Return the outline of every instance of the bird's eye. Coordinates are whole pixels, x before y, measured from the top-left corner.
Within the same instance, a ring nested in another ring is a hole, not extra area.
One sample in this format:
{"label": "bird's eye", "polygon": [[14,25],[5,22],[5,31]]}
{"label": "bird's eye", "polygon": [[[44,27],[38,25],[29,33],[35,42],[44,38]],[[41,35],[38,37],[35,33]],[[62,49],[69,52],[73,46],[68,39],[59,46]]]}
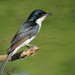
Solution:
{"label": "bird's eye", "polygon": [[40,17],[38,16],[40,15],[36,15],[36,18]]}

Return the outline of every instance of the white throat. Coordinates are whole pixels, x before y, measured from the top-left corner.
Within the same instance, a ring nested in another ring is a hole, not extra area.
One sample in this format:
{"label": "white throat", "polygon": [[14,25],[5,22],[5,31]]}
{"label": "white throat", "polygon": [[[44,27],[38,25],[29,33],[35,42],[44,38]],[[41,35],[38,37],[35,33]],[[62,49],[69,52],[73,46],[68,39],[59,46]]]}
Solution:
{"label": "white throat", "polygon": [[45,16],[42,17],[36,20],[36,22],[41,28],[41,25],[42,21],[47,17]]}
{"label": "white throat", "polygon": [[36,20],[36,22],[39,26],[39,28],[38,33],[40,30],[42,21],[47,17],[45,16],[42,17]]}

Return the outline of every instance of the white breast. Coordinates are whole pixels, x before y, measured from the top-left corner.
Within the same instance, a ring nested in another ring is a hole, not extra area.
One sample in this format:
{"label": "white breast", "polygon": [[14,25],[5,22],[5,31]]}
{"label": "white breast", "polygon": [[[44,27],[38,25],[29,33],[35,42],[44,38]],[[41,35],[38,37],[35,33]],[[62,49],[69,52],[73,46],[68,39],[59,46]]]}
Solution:
{"label": "white breast", "polygon": [[33,36],[33,37],[27,40],[19,46],[14,50],[12,55],[13,55],[22,47],[29,44],[36,36]]}
{"label": "white breast", "polygon": [[45,16],[42,17],[36,20],[36,22],[39,26],[39,30],[38,33],[40,30],[42,21],[47,17]]}
{"label": "white breast", "polygon": [[22,47],[29,44],[36,36],[33,36],[33,37],[27,40],[21,45]]}

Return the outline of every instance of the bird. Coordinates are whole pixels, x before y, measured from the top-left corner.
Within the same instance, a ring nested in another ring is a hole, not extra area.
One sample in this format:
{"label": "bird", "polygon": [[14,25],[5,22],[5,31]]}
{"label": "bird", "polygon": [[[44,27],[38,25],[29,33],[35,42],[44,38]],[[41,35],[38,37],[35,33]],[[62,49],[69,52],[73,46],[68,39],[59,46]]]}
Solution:
{"label": "bird", "polygon": [[39,32],[42,24],[42,22],[48,15],[52,15],[52,13],[48,13],[42,10],[35,10],[32,12],[31,13],[27,19],[25,23],[24,21],[24,23],[17,32],[11,41],[8,50],[7,48],[7,53],[8,55],[4,61],[0,68],[0,75],[1,75],[6,65],[9,60],[20,48],[25,46],[29,48],[31,47],[29,46],[35,46],[30,44],[29,44],[36,36]]}

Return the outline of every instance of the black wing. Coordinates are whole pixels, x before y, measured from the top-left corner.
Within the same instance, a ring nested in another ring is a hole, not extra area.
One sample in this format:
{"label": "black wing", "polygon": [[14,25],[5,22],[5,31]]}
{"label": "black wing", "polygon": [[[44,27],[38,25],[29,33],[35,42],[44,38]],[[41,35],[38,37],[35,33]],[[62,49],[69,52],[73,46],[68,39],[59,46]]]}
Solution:
{"label": "black wing", "polygon": [[10,46],[7,53],[9,54],[10,53],[17,47],[27,40],[28,39],[32,38],[31,37],[36,35],[38,31],[39,27],[40,26],[33,22],[27,22],[25,23],[24,23],[16,34],[13,38],[10,44]]}

